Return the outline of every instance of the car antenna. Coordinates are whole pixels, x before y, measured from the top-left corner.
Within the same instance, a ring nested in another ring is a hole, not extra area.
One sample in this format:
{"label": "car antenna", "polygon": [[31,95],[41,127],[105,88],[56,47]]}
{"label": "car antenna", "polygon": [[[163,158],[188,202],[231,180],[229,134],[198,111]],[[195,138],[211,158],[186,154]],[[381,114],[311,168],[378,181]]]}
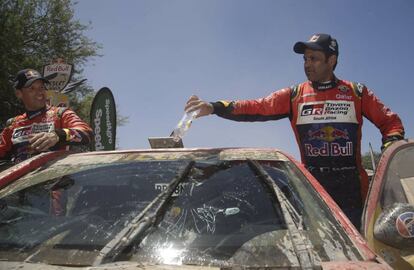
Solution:
{"label": "car antenna", "polygon": [[369,142],[370,153],[372,165],[373,170],[374,174],[376,170],[376,166],[375,162],[373,149],[371,143]]}

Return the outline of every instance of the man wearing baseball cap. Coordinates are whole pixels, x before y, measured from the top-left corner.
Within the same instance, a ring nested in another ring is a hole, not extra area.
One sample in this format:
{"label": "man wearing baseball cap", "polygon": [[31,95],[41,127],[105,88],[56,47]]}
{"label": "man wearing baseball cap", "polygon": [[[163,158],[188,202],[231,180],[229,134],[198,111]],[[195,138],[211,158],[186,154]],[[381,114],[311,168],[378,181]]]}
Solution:
{"label": "man wearing baseball cap", "polygon": [[404,129],[400,118],[382,103],[365,85],[340,79],[335,76],[334,71],[337,64],[339,53],[338,42],[328,34],[315,34],[307,41],[294,43],[293,51],[299,54],[303,54],[304,62],[304,70],[308,80],[302,83],[276,91],[266,97],[253,100],[243,100],[208,102],[202,100],[195,96],[190,97],[185,107],[186,112],[200,110],[197,117],[215,114],[221,117],[237,121],[262,121],[275,120],[288,117],[295,135],[300,150],[302,162],[327,191],[359,230],[363,205],[368,188],[368,177],[361,163],[361,130],[364,116],[378,127],[382,135],[383,148],[387,146],[392,142],[404,138]]}
{"label": "man wearing baseball cap", "polygon": [[0,136],[0,159],[10,159],[16,163],[20,162],[38,153],[51,150],[65,149],[70,145],[87,145],[91,142],[92,129],[72,111],[66,108],[47,105],[46,86],[49,83],[48,78],[43,77],[39,72],[33,69],[25,69],[18,72],[13,81],[16,96],[23,104],[26,112],[8,120],[6,126]]}

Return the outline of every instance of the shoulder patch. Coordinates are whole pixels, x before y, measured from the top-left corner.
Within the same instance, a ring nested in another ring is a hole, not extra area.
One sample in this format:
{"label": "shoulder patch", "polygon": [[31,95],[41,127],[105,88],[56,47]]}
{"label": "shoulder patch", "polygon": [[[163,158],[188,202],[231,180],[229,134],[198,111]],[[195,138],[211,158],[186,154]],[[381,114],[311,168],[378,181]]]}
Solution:
{"label": "shoulder patch", "polygon": [[351,89],[346,85],[339,85],[338,88],[339,91],[345,94]]}
{"label": "shoulder patch", "polygon": [[66,107],[58,107],[57,110],[57,115],[60,119],[61,118],[63,114],[68,108]]}
{"label": "shoulder patch", "polygon": [[362,96],[363,90],[365,87],[365,85],[361,83],[359,83],[353,82],[352,85],[354,91],[357,96],[360,97]]}
{"label": "shoulder patch", "polygon": [[11,126],[14,122],[16,117],[11,117],[13,118],[9,118],[6,122],[5,128],[6,127],[7,127]]}
{"label": "shoulder patch", "polygon": [[291,100],[294,100],[298,95],[299,97],[299,95],[301,91],[301,84],[296,84],[298,85],[294,85],[290,87],[291,91],[291,95],[290,96]]}

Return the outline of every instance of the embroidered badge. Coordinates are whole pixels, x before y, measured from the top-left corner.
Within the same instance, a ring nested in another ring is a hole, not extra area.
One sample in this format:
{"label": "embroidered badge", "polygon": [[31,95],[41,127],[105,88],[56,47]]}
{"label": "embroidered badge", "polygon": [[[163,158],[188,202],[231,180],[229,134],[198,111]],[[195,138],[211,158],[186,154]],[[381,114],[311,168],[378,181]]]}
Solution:
{"label": "embroidered badge", "polygon": [[398,232],[402,237],[407,238],[413,238],[414,236],[414,212],[405,212],[398,216],[396,220],[396,227]]}

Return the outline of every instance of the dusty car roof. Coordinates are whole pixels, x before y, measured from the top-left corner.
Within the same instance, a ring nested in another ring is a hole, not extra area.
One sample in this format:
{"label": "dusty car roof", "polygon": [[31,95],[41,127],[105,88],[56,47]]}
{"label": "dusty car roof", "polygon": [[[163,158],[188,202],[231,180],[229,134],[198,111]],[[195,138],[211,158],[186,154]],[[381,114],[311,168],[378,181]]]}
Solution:
{"label": "dusty car roof", "polygon": [[144,149],[126,150],[104,151],[87,152],[77,153],[65,151],[45,152],[20,163],[7,170],[0,172],[0,188],[8,184],[15,179],[29,173],[50,161],[54,161],[54,166],[74,166],[84,164],[91,164],[96,163],[103,164],[108,163],[141,160],[156,160],[179,159],[192,159],[196,160],[201,159],[234,160],[242,160],[251,159],[289,161],[288,155],[277,149],[269,148],[175,148],[171,149]]}
{"label": "dusty car roof", "polygon": [[132,161],[134,158],[141,159],[147,157],[152,157],[156,159],[162,159],[187,158],[198,159],[213,158],[215,157],[220,160],[244,160],[249,159],[272,160],[276,160],[285,161],[289,160],[286,154],[277,149],[269,148],[175,148],[171,149],[147,149],[108,151],[82,153],[78,155],[86,156],[114,155],[121,155],[117,158],[127,158]]}

